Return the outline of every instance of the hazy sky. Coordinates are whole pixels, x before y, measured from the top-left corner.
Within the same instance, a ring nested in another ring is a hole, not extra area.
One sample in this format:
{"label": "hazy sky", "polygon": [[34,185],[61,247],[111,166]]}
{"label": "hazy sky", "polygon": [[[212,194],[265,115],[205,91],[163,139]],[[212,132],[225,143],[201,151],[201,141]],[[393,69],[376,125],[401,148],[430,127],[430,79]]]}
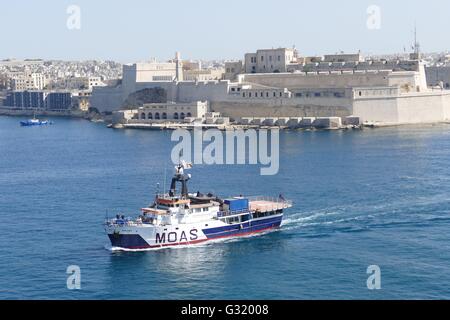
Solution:
{"label": "hazy sky", "polygon": [[[414,22],[418,27],[418,35],[424,52],[450,50],[450,1],[446,0],[370,0],[344,0],[340,1],[324,0],[177,0],[74,0],[70,1],[62,0],[2,0],[0,7],[0,28],[1,32],[0,59],[8,58],[81,59],[111,59],[123,62],[131,62],[155,57],[161,60],[172,58],[175,51],[180,51],[183,58],[222,59],[242,58],[245,52],[252,52],[258,48],[289,47],[295,45],[301,54],[308,55],[331,53],[341,51],[354,52],[360,50],[364,53],[393,53],[402,52],[405,46],[409,49],[413,40]],[[381,10],[381,29],[370,30],[367,26],[367,8],[371,5],[377,5]],[[81,29],[72,30],[67,29],[68,5],[78,5],[81,11]]]}

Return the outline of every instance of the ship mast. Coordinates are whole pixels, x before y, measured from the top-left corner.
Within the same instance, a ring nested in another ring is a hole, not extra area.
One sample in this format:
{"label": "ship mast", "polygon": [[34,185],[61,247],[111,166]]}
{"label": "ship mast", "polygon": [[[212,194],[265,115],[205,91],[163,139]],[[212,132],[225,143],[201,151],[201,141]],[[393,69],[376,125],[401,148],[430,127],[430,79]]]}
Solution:
{"label": "ship mast", "polygon": [[187,162],[181,159],[179,164],[175,166],[175,173],[172,179],[172,180],[169,193],[170,198],[175,196],[176,188],[176,183],[179,182],[181,183],[181,196],[187,199],[188,195],[187,181],[191,178],[191,174],[185,174],[184,171],[186,169],[190,169],[192,168],[192,164]]}
{"label": "ship mast", "polygon": [[414,31],[414,53],[418,56],[420,52],[420,45],[417,40],[417,24],[415,24]]}

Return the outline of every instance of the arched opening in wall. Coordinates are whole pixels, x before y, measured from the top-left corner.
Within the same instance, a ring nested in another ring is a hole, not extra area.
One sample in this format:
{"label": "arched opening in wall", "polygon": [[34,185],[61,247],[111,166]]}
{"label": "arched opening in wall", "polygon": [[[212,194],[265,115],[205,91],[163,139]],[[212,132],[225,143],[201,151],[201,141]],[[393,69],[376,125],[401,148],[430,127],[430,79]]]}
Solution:
{"label": "arched opening in wall", "polygon": [[281,72],[277,69],[272,72],[274,73],[279,73]]}
{"label": "arched opening in wall", "polygon": [[162,115],[162,119],[167,119],[167,114],[165,111]]}
{"label": "arched opening in wall", "polygon": [[146,114],[144,113],[141,114],[141,119],[144,120],[146,119]]}
{"label": "arched opening in wall", "polygon": [[160,119],[160,115],[157,111],[157,113],[155,113],[155,120],[159,120]]}
{"label": "arched opening in wall", "polygon": [[153,119],[153,114],[152,113],[148,113],[148,119]]}
{"label": "arched opening in wall", "polygon": [[192,115],[189,111],[186,115],[186,117],[192,117]]}
{"label": "arched opening in wall", "polygon": [[180,114],[180,119],[185,119],[185,114],[183,113]]}
{"label": "arched opening in wall", "polygon": [[450,83],[446,83],[446,86],[445,86],[448,90],[450,87]]}
{"label": "arched opening in wall", "polygon": [[179,119],[179,116],[177,112],[175,112],[173,116],[174,118],[175,119]]}

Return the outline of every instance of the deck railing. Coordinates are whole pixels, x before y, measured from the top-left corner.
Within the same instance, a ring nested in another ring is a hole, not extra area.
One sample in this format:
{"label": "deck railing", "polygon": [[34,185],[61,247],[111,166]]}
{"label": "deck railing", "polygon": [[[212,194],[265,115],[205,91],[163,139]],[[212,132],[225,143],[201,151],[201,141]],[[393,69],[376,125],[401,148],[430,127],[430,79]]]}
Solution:
{"label": "deck railing", "polygon": [[291,200],[287,200],[279,197],[275,197],[259,196],[255,196],[251,197],[248,197],[249,201],[249,202],[262,201],[271,202],[279,204],[283,204],[287,206],[292,206],[293,202]]}

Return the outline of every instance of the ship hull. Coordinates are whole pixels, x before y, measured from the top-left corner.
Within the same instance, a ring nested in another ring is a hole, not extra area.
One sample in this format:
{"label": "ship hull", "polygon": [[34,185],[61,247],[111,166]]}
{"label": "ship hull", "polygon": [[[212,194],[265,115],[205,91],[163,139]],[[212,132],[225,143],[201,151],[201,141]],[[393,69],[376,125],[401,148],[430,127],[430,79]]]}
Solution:
{"label": "ship hull", "polygon": [[218,221],[214,221],[203,223],[169,226],[142,226],[106,227],[106,231],[111,242],[112,247],[117,250],[140,250],[153,249],[177,246],[188,246],[221,239],[241,237],[259,233],[279,228],[282,222],[283,214],[252,220],[238,224],[224,224]]}

